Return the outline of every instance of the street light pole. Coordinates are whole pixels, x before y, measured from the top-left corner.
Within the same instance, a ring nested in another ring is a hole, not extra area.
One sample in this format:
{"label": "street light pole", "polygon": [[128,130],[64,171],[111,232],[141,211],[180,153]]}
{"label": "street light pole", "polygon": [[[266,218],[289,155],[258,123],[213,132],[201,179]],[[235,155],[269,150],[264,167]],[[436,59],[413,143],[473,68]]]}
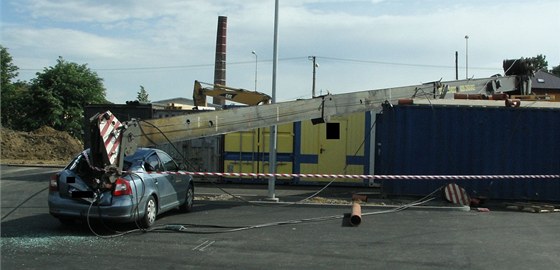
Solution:
{"label": "street light pole", "polygon": [[257,91],[257,80],[258,76],[257,78],[258,66],[258,56],[256,52],[254,51],[252,51],[252,54],[255,55],[255,83],[254,90]]}
{"label": "street light pole", "polygon": [[465,35],[466,45],[466,79],[468,79],[469,78],[468,73],[468,42],[469,36],[467,35]]}
{"label": "street light pole", "polygon": [[[270,126],[270,134],[269,157],[269,171],[273,176],[269,177],[268,182],[268,196],[267,200],[274,201],[278,201],[278,198],[275,197],[275,186],[276,176],[274,176],[276,173],[276,167],[277,159],[276,161],[277,143],[277,125]],[[275,0],[275,7],[274,30],[273,57],[272,87],[271,100],[271,104],[276,103],[276,83],[277,73],[278,51],[278,30],[279,0]]]}
{"label": "street light pole", "polygon": [[[259,172],[261,157],[261,144],[260,140],[261,136],[261,128],[258,128],[257,131],[257,167],[256,165],[257,172]],[[256,52],[253,49],[252,54],[255,55],[255,80],[254,85],[255,83],[254,90],[255,91],[257,91],[258,69],[258,56]]]}

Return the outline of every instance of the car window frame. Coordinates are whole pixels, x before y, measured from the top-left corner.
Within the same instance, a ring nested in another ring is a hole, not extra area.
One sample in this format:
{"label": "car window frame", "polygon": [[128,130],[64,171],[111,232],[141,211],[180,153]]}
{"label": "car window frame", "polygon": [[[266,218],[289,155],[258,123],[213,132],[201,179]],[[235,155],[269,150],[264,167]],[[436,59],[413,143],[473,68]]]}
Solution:
{"label": "car window frame", "polygon": [[[158,155],[163,168],[166,171],[175,171],[173,172],[179,171],[179,167],[178,165],[170,155],[164,152],[162,152],[158,151],[157,153]],[[168,159],[168,161],[163,161],[166,159]]]}
{"label": "car window frame", "polygon": [[[148,171],[162,171],[163,167],[159,155],[156,154],[158,153],[153,153],[146,157],[144,161],[145,165],[145,170]],[[155,158],[154,162],[155,161],[157,162],[157,166],[152,166],[150,159]],[[152,169],[154,170],[151,170]]]}

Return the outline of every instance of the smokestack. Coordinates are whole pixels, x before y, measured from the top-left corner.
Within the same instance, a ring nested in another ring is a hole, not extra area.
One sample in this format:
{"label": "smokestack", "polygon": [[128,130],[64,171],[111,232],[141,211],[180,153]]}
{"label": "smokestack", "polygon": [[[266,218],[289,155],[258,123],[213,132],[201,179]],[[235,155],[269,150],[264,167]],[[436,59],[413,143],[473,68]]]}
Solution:
{"label": "smokestack", "polygon": [[[226,45],[227,23],[227,16],[219,16],[218,19],[217,33],[216,46],[215,63],[214,84],[226,85]],[[225,105],[225,99],[221,97],[213,97],[213,104],[220,105]]]}

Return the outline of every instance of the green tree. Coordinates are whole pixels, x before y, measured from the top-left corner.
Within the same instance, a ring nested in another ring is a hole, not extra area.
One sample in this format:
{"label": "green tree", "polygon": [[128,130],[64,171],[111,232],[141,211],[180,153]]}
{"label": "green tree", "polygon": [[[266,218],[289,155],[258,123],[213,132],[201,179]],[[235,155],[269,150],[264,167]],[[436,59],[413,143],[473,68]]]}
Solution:
{"label": "green tree", "polygon": [[29,83],[20,81],[19,81],[11,85],[11,92],[7,95],[2,95],[2,126],[5,127],[16,130],[28,130],[29,123],[33,122],[33,119],[29,117],[29,111],[32,106],[29,100],[32,100]]}
{"label": "green tree", "polygon": [[17,77],[19,73],[18,72],[19,68],[15,65],[13,64],[13,60],[6,48],[1,45],[0,46],[0,54],[1,76],[1,85],[3,89],[3,87],[11,84],[13,79]]}
{"label": "green tree", "polygon": [[545,70],[546,72],[548,67],[548,63],[546,60],[546,56],[540,54],[535,57],[529,58],[527,60],[532,63],[533,67],[534,67],[534,71]]}
{"label": "green tree", "polygon": [[97,74],[89,69],[86,64],[80,65],[76,63],[68,62],[61,57],[58,57],[56,66],[45,68],[42,72],[38,72],[36,78],[32,80],[30,91],[31,101],[33,105],[28,114],[34,119],[28,125],[27,129],[34,129],[44,125],[50,126],[58,130],[66,131],[74,136],[79,138],[83,129],[83,109],[85,105],[96,103],[106,103],[105,93],[106,91],[103,85],[102,80]]}
{"label": "green tree", "polygon": [[145,89],[141,84],[140,86],[140,90],[137,94],[137,101],[142,102],[148,103],[150,102],[149,97],[149,95]]}
{"label": "green tree", "polygon": [[18,103],[18,87],[11,81],[18,76],[18,72],[19,68],[13,64],[13,60],[7,49],[0,44],[0,64],[1,70],[0,74],[1,80],[0,84],[1,94],[0,101],[1,99],[1,123],[3,127],[13,128],[13,123],[17,123],[18,111],[15,107],[20,105]]}
{"label": "green tree", "polygon": [[550,71],[551,73],[555,75],[560,77],[560,65],[559,65],[555,67],[553,67]]}

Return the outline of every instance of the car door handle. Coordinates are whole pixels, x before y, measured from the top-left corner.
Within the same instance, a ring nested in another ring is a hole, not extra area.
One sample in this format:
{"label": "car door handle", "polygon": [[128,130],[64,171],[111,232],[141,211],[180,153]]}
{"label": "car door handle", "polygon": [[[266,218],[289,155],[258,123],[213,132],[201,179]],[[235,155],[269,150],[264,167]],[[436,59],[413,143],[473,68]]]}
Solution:
{"label": "car door handle", "polygon": [[158,179],[154,180],[154,182],[157,186],[158,183],[158,180],[156,180]]}

